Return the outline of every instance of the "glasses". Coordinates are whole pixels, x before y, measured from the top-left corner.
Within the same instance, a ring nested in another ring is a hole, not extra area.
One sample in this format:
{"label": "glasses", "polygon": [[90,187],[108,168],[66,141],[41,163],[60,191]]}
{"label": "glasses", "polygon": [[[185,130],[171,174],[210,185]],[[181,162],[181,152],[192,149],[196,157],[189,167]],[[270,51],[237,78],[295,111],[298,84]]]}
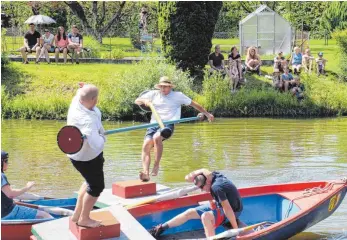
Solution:
{"label": "glasses", "polygon": [[8,163],[8,158],[7,158],[3,160],[4,163]]}

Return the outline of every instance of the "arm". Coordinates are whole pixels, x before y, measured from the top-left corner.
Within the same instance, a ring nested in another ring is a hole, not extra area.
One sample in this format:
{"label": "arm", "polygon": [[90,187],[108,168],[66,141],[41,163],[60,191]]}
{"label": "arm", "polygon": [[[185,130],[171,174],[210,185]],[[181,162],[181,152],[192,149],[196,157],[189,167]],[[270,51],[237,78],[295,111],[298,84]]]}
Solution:
{"label": "arm", "polygon": [[150,101],[149,99],[142,98],[138,98],[135,100],[135,104],[139,105],[143,105],[148,106],[148,105]]}
{"label": "arm", "polygon": [[26,186],[27,187],[25,187],[21,189],[12,189],[10,185],[8,184],[2,187],[2,189],[1,189],[7,197],[11,198],[15,198],[30,190],[33,187],[34,183],[35,182],[28,182]]}
{"label": "arm", "polygon": [[86,139],[88,142],[90,147],[97,152],[103,149],[104,148],[104,144],[106,140],[104,135],[99,132],[99,129],[96,128],[96,124],[94,123],[88,123],[86,127],[87,130],[85,134],[87,137],[87,139]]}
{"label": "arm", "polygon": [[25,37],[24,40],[24,46],[29,50],[30,49],[28,43],[28,41]]}
{"label": "arm", "polygon": [[193,182],[195,177],[198,175],[203,174],[206,176],[207,176],[212,173],[209,170],[205,169],[200,169],[195,171],[194,171],[185,176],[185,180],[188,182]]}
{"label": "arm", "polygon": [[50,44],[52,47],[55,40],[55,37],[53,37],[50,43]]}
{"label": "arm", "polygon": [[191,101],[191,102],[190,106],[194,107],[194,108],[200,112],[201,112],[207,117],[209,121],[213,121],[214,120],[214,116],[205,110],[201,105],[194,101]]}
{"label": "arm", "polygon": [[222,200],[221,204],[224,212],[226,216],[230,222],[233,228],[233,229],[237,229],[238,227],[235,215],[233,210],[230,205],[229,201],[227,199],[223,201]]}
{"label": "arm", "polygon": [[80,41],[80,47],[83,48],[83,38],[81,38]]}
{"label": "arm", "polygon": [[213,60],[209,60],[209,63],[210,67],[216,70],[215,66],[213,64]]}
{"label": "arm", "polygon": [[74,45],[74,44],[71,40],[71,36],[69,35],[67,36],[68,40],[68,44],[70,45]]}

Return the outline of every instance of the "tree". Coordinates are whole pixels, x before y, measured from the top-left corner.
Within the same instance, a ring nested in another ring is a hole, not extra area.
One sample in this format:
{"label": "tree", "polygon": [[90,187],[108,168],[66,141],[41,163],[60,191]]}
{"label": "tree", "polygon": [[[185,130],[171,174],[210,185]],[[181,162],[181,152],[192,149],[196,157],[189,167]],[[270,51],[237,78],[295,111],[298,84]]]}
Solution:
{"label": "tree", "polygon": [[82,27],[87,34],[91,34],[100,43],[102,43],[102,39],[103,37],[113,25],[115,25],[119,23],[122,15],[122,11],[125,5],[126,1],[118,2],[99,2],[97,1],[89,2],[65,1],[65,3],[70,9],[77,17],[80,21]]}
{"label": "tree", "polygon": [[176,63],[176,66],[184,71],[188,70],[191,75],[195,77],[195,84],[200,85],[203,77],[203,69],[208,60],[208,56],[212,45],[212,38],[216,22],[217,22],[219,13],[222,7],[223,2],[190,2],[180,1],[178,2],[159,2],[158,13],[158,25],[162,41],[162,45],[166,58]]}
{"label": "tree", "polygon": [[322,27],[330,32],[332,32],[336,30],[342,30],[347,29],[347,2],[331,2],[328,7],[324,12],[323,14],[321,24],[322,22]]}

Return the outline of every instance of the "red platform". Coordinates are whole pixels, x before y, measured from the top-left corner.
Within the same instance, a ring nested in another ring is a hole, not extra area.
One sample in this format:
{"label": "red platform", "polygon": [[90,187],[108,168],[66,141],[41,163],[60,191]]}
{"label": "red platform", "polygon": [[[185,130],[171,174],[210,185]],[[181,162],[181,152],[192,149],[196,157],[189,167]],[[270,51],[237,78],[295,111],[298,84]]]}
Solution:
{"label": "red platform", "polygon": [[75,236],[78,240],[94,240],[112,238],[121,236],[120,235],[120,224],[110,211],[99,211],[97,212],[92,212],[91,211],[90,216],[92,219],[102,221],[103,226],[95,228],[86,228],[77,226],[77,224],[71,221],[71,217],[69,223],[69,228],[70,230]]}
{"label": "red platform", "polygon": [[123,198],[131,198],[152,195],[156,194],[156,183],[150,181],[148,182],[143,182],[140,180],[128,180],[130,181],[126,181],[113,183],[112,188],[112,194]]}

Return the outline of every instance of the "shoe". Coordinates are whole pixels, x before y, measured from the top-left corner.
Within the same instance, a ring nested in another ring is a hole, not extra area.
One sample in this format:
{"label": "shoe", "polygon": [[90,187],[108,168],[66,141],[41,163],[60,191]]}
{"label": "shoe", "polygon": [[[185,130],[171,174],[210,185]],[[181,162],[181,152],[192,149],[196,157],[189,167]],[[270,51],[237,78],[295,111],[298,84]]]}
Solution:
{"label": "shoe", "polygon": [[155,238],[159,237],[164,231],[163,226],[162,228],[162,224],[158,225],[149,230],[149,233]]}
{"label": "shoe", "polygon": [[76,64],[79,64],[79,61],[76,61]]}
{"label": "shoe", "polygon": [[23,62],[23,64],[30,64],[28,63],[30,62],[27,61]]}

